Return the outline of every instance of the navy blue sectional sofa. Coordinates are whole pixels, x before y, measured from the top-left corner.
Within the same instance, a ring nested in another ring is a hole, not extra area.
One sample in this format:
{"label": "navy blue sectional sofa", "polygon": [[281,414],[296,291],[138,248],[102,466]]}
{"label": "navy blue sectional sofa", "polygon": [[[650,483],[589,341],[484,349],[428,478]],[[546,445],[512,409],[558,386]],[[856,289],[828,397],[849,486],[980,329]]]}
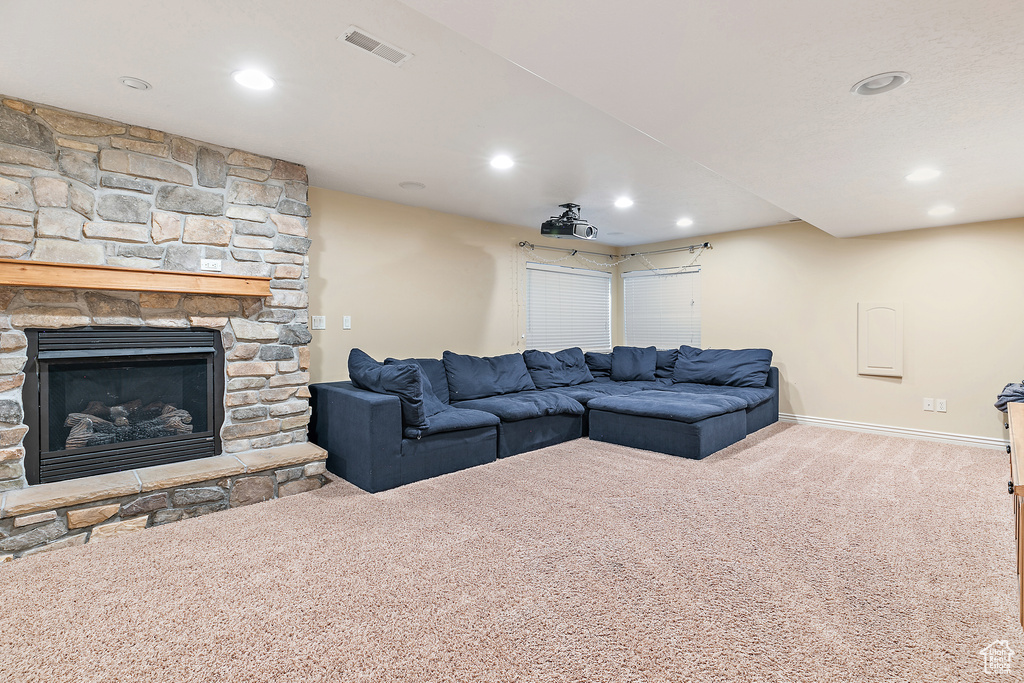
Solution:
{"label": "navy blue sectional sofa", "polygon": [[534,350],[492,357],[469,356],[445,351],[442,359],[391,359],[379,362],[355,348],[349,358],[350,381],[312,384],[310,439],[328,451],[327,469],[368,492],[376,492],[585,436],[593,439],[693,458],[703,458],[778,420],[780,379],[768,349],[698,349],[684,345],[677,350],[658,351],[654,348],[616,347],[612,353],[584,353],[578,348],[549,353]]}

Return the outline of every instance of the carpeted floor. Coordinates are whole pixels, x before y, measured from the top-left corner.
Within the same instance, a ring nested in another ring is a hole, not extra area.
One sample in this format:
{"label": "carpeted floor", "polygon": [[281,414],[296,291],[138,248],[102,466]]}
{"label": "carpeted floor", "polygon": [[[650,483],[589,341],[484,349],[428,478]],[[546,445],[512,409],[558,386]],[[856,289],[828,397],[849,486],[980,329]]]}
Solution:
{"label": "carpeted floor", "polygon": [[756,682],[1016,680],[1024,664],[1015,660],[1011,676],[985,676],[979,651],[998,638],[1024,654],[1016,607],[1011,500],[1005,491],[1007,457],[994,451],[779,423],[701,462],[581,440],[372,496],[339,481],[320,491],[151,529],[123,538],[0,564],[0,681],[202,681],[745,681]]}

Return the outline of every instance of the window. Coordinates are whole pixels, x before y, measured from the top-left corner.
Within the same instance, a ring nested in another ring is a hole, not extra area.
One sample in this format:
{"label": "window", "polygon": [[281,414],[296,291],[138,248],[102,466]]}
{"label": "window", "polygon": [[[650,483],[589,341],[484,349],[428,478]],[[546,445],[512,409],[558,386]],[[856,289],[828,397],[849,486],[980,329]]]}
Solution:
{"label": "window", "polygon": [[700,269],[675,270],[635,271],[623,273],[625,344],[632,346],[655,346],[660,349],[672,349],[684,344],[699,348],[701,340],[700,317]]}
{"label": "window", "polygon": [[571,347],[578,346],[585,350],[611,350],[611,275],[606,272],[533,263],[526,263],[526,313],[527,317],[526,340],[528,348],[549,351],[556,351]]}

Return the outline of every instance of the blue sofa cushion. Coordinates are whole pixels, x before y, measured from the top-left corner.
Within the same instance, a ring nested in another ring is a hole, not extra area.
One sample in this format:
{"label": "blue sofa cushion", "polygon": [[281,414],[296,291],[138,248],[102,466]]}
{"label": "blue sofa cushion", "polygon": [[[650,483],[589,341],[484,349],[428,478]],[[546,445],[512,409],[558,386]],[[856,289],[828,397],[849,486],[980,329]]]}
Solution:
{"label": "blue sofa cushion", "polygon": [[740,387],[685,383],[675,383],[659,388],[663,390],[684,394],[705,395],[709,394],[733,396],[745,400],[749,409],[770,401],[775,396],[775,389],[771,387]]}
{"label": "blue sofa cushion", "polygon": [[659,379],[672,378],[678,352],[678,349],[672,349],[668,350],[658,350],[656,366],[655,377]]}
{"label": "blue sofa cushion", "polygon": [[523,352],[523,357],[532,379],[537,389],[546,389],[556,387],[566,387],[594,381],[593,377],[587,366],[584,354],[580,348],[570,348],[555,353],[551,353],[535,350],[528,350]]}
{"label": "blue sofa cushion", "polygon": [[511,422],[538,417],[556,415],[583,415],[584,409],[580,403],[566,395],[552,391],[529,391],[511,394],[458,402],[454,404],[457,408],[478,410],[487,412],[497,416],[504,422]]}
{"label": "blue sofa cushion", "polygon": [[590,400],[604,396],[615,396],[632,394],[642,390],[627,383],[619,383],[608,381],[597,381],[566,387],[556,387],[549,390],[552,392],[556,392],[570,397],[586,406]]}
{"label": "blue sofa cushion", "polygon": [[684,345],[679,348],[672,381],[703,384],[745,387],[765,387],[772,360],[772,351],[767,349],[744,349],[740,350],[718,349],[710,349],[702,350]]}
{"label": "blue sofa cushion", "polygon": [[689,395],[657,390],[639,392],[626,396],[611,396],[591,400],[588,406],[590,410],[601,410],[615,413],[673,420],[679,422],[694,423],[712,417],[746,409],[746,402],[739,398],[725,395]]}
{"label": "blue sofa cushion", "polygon": [[585,360],[589,370],[594,378],[606,377],[610,377],[611,369],[611,353],[585,352]]}
{"label": "blue sofa cushion", "polygon": [[657,352],[656,347],[652,346],[644,348],[623,346],[615,346],[611,355],[611,379],[615,381],[626,381],[637,380],[654,381],[657,363]]}
{"label": "blue sofa cushion", "polygon": [[445,405],[435,396],[425,375],[419,366],[413,363],[406,364],[386,365],[377,361],[358,348],[352,348],[348,361],[349,377],[356,387],[375,392],[397,395],[400,399],[403,425],[405,430],[421,430],[427,428],[427,419],[445,409]]}
{"label": "blue sofa cushion", "polygon": [[522,355],[518,353],[491,357],[481,357],[458,354],[446,350],[443,354],[443,361],[447,376],[451,401],[462,401],[536,389]]}
{"label": "blue sofa cushion", "polygon": [[444,365],[442,361],[438,359],[420,359],[416,358],[402,359],[387,358],[384,364],[389,365],[414,363],[420,366],[429,381],[434,394],[443,403],[448,404],[450,401],[448,383]]}
{"label": "blue sofa cushion", "polygon": [[406,438],[420,438],[436,434],[450,432],[495,426],[499,425],[500,419],[493,414],[477,410],[467,409],[458,409],[446,405],[444,410],[426,418],[426,427],[422,429],[416,429],[404,428],[403,433]]}

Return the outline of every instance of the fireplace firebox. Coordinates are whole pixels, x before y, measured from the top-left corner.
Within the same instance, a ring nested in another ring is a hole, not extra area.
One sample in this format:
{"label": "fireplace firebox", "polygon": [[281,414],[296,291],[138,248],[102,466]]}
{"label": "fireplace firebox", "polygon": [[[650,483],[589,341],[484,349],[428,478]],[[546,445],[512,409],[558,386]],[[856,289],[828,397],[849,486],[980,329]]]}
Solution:
{"label": "fireplace firebox", "polygon": [[23,394],[26,425],[30,428],[24,439],[26,479],[32,485],[220,455],[220,432],[223,421],[224,355],[219,331],[200,328],[182,329],[89,327],[57,330],[27,329],[28,357]]}

